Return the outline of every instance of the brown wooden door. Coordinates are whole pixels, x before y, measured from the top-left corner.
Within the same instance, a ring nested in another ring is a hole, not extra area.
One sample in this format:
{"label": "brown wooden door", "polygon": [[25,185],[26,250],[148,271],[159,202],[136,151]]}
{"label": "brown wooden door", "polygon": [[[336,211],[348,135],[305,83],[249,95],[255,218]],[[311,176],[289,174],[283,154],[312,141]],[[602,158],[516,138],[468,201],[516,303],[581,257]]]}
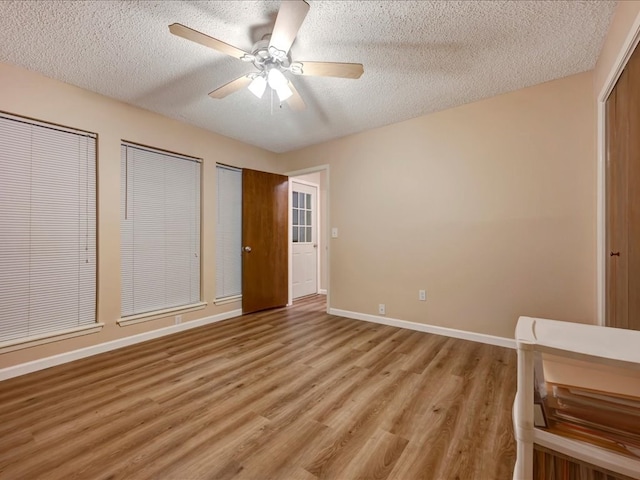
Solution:
{"label": "brown wooden door", "polygon": [[243,250],[242,273],[242,304],[243,314],[286,305],[288,300],[288,177],[254,170],[244,169],[242,175],[242,240]]}
{"label": "brown wooden door", "polygon": [[640,330],[640,49],[636,49],[606,103],[607,147],[606,172],[606,326]]}

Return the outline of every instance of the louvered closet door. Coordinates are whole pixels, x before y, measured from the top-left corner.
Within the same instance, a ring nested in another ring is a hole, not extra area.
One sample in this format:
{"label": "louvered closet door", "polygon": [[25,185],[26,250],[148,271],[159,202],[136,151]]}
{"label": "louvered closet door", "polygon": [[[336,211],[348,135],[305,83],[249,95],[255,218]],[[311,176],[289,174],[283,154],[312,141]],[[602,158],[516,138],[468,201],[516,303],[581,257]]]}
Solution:
{"label": "louvered closet door", "polygon": [[128,145],[121,145],[121,223],[122,317],[196,303],[200,302],[200,165],[198,161]]}
{"label": "louvered closet door", "polygon": [[27,338],[89,325],[95,323],[96,297],[96,260],[95,137],[80,132],[76,133],[0,116],[0,342]]}

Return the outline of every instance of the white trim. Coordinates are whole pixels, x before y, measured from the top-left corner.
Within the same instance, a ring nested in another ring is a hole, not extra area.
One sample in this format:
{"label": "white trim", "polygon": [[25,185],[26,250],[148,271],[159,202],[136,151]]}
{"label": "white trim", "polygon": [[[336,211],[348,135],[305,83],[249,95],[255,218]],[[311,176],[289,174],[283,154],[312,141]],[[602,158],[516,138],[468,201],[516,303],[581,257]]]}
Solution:
{"label": "white trim", "polygon": [[[326,231],[326,226],[322,224],[322,215],[323,213],[321,200],[322,192],[319,184],[316,188],[316,289],[319,290],[321,285],[321,275],[323,267],[322,264],[322,257],[321,252],[325,245],[325,239],[322,234],[324,228]],[[326,294],[326,288],[325,290],[325,296]]]}
{"label": "white trim", "polygon": [[242,315],[242,309],[238,309],[214,315],[200,319],[166,327],[91,346],[13,366],[0,369],[0,381],[48,368],[109,351],[143,342],[179,332],[237,317]]}
{"label": "white trim", "polygon": [[315,173],[324,170],[329,171],[329,164],[320,165],[303,169],[287,172],[284,174],[290,177],[301,176],[312,173]]}
{"label": "white trim", "polygon": [[292,209],[291,204],[293,189],[292,180],[290,177],[288,182],[287,217],[287,247],[288,269],[288,277],[287,281],[288,285],[288,299],[287,306],[293,305],[293,259],[292,224]]}
{"label": "white trim", "polygon": [[597,235],[596,242],[597,246],[596,259],[597,263],[596,267],[597,281],[597,325],[605,326],[606,312],[605,298],[606,292],[606,224],[605,198],[606,156],[605,119],[605,103],[598,101],[597,106],[597,133],[598,137],[597,180],[597,213],[596,211]]}
{"label": "white trim", "polygon": [[606,209],[605,188],[606,146],[605,103],[640,40],[640,12],[636,17],[628,34],[597,99],[597,226],[597,320],[599,325],[605,325],[606,265],[606,227],[605,223]]}
{"label": "white trim", "polygon": [[92,323],[94,324],[71,328],[60,331],[43,333],[39,335],[5,341],[0,343],[0,353],[6,353],[17,350],[27,348],[71,338],[100,332],[105,324],[101,323]]}
{"label": "white trim", "polygon": [[[290,177],[291,181],[299,184],[313,187],[317,188],[319,191],[320,186],[316,183],[304,180],[299,179],[296,177]],[[318,172],[312,172],[315,173],[320,173]]]}
{"label": "white trim", "polygon": [[621,48],[609,74],[600,92],[598,99],[599,102],[605,102],[610,94],[628,62],[640,40],[640,13],[638,13]]}
{"label": "white trim", "polygon": [[640,331],[615,328],[609,328],[593,325],[521,316],[518,321],[515,332],[516,341],[534,345],[537,350],[559,356],[574,358],[585,361],[597,361],[601,363],[617,365],[627,368],[640,369],[640,355],[638,349],[640,342]]}
{"label": "white trim", "polygon": [[513,480],[531,480],[531,474],[533,470],[533,440],[534,418],[534,375],[533,364],[534,358],[533,345],[518,338],[517,361],[517,389],[513,406],[513,425],[516,442],[516,460],[513,475]]}
{"label": "white trim", "polygon": [[213,301],[214,305],[223,305],[240,301],[242,300],[242,294],[216,299]]}
{"label": "white trim", "polygon": [[327,290],[325,289],[318,289],[318,294],[325,295],[327,295]]}
{"label": "white trim", "polygon": [[122,318],[117,320],[117,324],[122,327],[168,317],[174,314],[180,314],[187,313],[203,309],[207,306],[207,302],[200,302],[195,304],[186,305],[160,310],[138,314]]}
{"label": "white trim", "polygon": [[450,337],[509,348],[516,349],[516,343],[514,339],[473,332],[432,325],[424,324],[415,322],[380,316],[331,308],[329,314],[343,317],[391,326]]}

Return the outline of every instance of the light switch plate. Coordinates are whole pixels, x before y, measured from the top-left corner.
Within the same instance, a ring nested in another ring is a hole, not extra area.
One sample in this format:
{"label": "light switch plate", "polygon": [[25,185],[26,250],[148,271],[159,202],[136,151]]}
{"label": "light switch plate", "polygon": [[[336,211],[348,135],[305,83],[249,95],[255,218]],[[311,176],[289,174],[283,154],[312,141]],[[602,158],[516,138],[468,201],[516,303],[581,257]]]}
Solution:
{"label": "light switch plate", "polygon": [[338,238],[338,229],[337,227],[333,227],[331,231],[331,237],[334,238]]}

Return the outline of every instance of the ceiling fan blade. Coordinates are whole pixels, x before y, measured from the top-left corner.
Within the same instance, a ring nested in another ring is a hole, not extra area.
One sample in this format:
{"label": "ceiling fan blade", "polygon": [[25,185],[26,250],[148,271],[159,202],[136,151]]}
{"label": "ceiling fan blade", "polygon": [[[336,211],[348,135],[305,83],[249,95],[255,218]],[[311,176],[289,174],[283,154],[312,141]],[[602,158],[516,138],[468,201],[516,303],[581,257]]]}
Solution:
{"label": "ceiling fan blade", "polygon": [[195,30],[178,23],[174,23],[169,26],[170,32],[175,35],[200,44],[226,54],[240,59],[248,53],[233,46]]}
{"label": "ceiling fan blade", "polygon": [[283,0],[275,22],[274,29],[270,40],[269,47],[273,47],[287,54],[305,18],[310,7],[304,0]]}
{"label": "ceiling fan blade", "polygon": [[[294,62],[300,64],[302,72],[298,74],[309,76],[324,76],[357,79],[364,73],[363,64],[353,63],[321,62]],[[296,73],[296,71],[292,69],[292,73]]]}
{"label": "ceiling fan blade", "polygon": [[245,75],[234,80],[228,83],[209,93],[209,96],[214,99],[221,99],[239,90],[248,85],[252,81],[249,77]]}
{"label": "ceiling fan blade", "polygon": [[292,82],[289,81],[288,84],[292,92],[292,96],[287,100],[289,107],[294,111],[303,111],[306,107],[304,101],[295,87]]}

